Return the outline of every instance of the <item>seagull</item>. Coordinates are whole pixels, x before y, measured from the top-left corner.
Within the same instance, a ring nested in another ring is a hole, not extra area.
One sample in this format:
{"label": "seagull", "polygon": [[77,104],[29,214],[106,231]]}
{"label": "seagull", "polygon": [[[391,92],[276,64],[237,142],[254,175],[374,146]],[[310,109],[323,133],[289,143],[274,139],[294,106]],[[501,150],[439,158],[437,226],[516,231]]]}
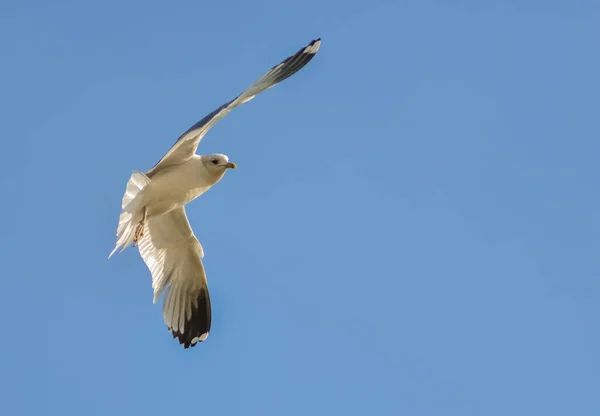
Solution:
{"label": "seagull", "polygon": [[118,224],[116,245],[109,258],[118,250],[122,251],[130,245],[137,246],[140,254],[151,273],[154,294],[153,303],[157,302],[164,291],[163,312],[164,322],[173,336],[186,349],[207,339],[211,325],[211,306],[205,270],[202,261],[204,254],[202,246],[194,234],[186,215],[185,205],[200,196],[221,180],[227,170],[238,167],[225,154],[197,155],[196,150],[201,140],[214,125],[234,108],[253,99],[256,95],[276,85],[300,70],[312,59],[319,49],[321,42],[320,38],[314,40],[294,54],[273,67],[237,97],[217,108],[182,134],[170,149],[154,167],[145,173],[134,171],[127,183]]}

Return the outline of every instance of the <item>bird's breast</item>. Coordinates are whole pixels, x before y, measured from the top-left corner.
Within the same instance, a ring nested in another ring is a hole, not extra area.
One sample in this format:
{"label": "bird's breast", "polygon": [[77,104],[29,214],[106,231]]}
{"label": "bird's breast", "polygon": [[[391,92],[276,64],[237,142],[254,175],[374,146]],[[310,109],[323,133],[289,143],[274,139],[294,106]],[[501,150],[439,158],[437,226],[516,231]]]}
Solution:
{"label": "bird's breast", "polygon": [[186,204],[195,199],[205,192],[214,185],[211,180],[202,174],[203,166],[199,166],[193,159],[186,163],[168,168],[163,172],[158,172],[152,177],[145,196],[149,216],[160,215]]}

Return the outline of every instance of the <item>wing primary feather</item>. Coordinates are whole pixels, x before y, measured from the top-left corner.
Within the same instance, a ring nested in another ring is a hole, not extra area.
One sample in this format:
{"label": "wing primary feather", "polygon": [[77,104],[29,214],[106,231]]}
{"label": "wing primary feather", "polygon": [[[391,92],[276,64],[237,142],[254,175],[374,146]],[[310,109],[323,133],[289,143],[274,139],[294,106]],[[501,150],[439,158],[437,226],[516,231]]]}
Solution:
{"label": "wing primary feather", "polygon": [[174,338],[178,338],[179,342],[183,345],[185,349],[195,346],[198,343],[203,341],[207,338],[210,331],[211,323],[211,304],[208,289],[205,285],[200,290],[195,302],[188,296],[186,300],[188,303],[185,307],[190,309],[190,315],[185,317],[185,323],[178,328],[169,328]]}

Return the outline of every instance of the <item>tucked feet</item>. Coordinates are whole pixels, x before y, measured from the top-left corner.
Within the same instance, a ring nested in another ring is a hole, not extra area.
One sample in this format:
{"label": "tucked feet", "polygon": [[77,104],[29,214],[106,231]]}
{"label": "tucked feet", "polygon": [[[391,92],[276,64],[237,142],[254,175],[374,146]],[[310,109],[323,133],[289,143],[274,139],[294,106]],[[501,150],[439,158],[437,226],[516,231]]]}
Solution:
{"label": "tucked feet", "polygon": [[138,244],[139,240],[143,237],[144,233],[144,229],[146,221],[147,215],[146,209],[144,209],[144,213],[143,216],[142,221],[139,222],[136,228],[134,236],[133,245],[134,247]]}
{"label": "tucked feet", "polygon": [[134,237],[133,244],[134,248],[137,245],[139,240],[143,237],[144,233],[144,223],[142,222],[140,222],[137,226]]}

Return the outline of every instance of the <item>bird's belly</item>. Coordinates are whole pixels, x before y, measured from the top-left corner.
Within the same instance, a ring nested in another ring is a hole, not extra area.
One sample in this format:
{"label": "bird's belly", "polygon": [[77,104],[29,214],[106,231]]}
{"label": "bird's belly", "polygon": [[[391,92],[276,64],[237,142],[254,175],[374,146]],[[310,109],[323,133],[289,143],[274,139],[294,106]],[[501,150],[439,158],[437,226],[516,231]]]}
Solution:
{"label": "bird's belly", "polygon": [[183,206],[196,198],[208,190],[212,186],[202,182],[193,171],[189,172],[184,168],[179,168],[152,178],[150,183],[145,191],[146,209],[149,216],[161,215],[174,209]]}
{"label": "bird's belly", "polygon": [[185,190],[175,189],[165,193],[164,192],[158,193],[149,193],[149,201],[146,205],[147,211],[149,216],[161,215],[186,204],[198,197],[208,189],[196,188]]}

